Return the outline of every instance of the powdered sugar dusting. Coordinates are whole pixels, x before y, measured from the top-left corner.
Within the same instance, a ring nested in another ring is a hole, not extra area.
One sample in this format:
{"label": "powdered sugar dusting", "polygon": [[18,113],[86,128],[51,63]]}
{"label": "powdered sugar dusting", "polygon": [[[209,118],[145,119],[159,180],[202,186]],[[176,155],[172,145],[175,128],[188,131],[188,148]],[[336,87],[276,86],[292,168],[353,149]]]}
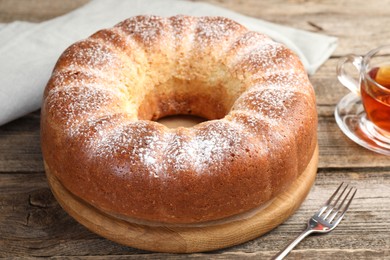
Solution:
{"label": "powdered sugar dusting", "polygon": [[77,127],[73,127],[72,133],[74,138],[78,143],[81,148],[82,146],[84,150],[90,152],[95,150],[99,143],[104,142],[109,135],[112,131],[116,131],[117,128],[120,128],[128,122],[128,118],[126,114],[122,113],[115,113],[113,114],[106,114],[101,116],[93,117],[89,117],[81,124]]}
{"label": "powdered sugar dusting", "polygon": [[281,90],[277,88],[264,88],[266,89],[255,90],[249,91],[243,94],[236,102],[232,110],[239,110],[250,111],[268,120],[270,124],[280,124],[282,120],[285,120],[286,116],[286,112],[290,110],[287,105],[294,101],[296,97],[296,92],[289,90]]}
{"label": "powdered sugar dusting", "polygon": [[165,160],[161,162],[164,169],[168,169],[172,172],[188,171],[197,174],[208,174],[212,172],[224,169],[226,166],[226,161],[231,159],[231,156],[245,152],[245,147],[250,147],[251,145],[244,142],[249,138],[239,125],[233,125],[225,120],[219,120],[217,121],[211,121],[189,130],[190,133],[175,133],[164,152]]}
{"label": "powdered sugar dusting", "polygon": [[211,42],[217,42],[226,39],[230,39],[234,40],[236,35],[241,31],[245,30],[243,26],[229,19],[221,17],[200,17],[198,20],[197,29],[196,27],[195,35],[197,39],[205,44],[209,44]]}
{"label": "powdered sugar dusting", "polygon": [[278,65],[277,69],[280,69],[280,65],[285,64],[287,56],[283,51],[285,51],[285,47],[275,42],[270,42],[262,45],[260,47],[256,48],[250,52],[247,56],[243,58],[242,62],[240,65],[244,71],[255,73],[259,71],[264,72],[270,71],[275,69],[276,65]]}
{"label": "powdered sugar dusting", "polygon": [[263,42],[267,43],[272,42],[273,42],[272,39],[265,35],[257,32],[251,31],[249,31],[244,34],[233,44],[232,48],[234,49],[237,47],[242,46],[245,48],[250,48],[258,46]]}
{"label": "powdered sugar dusting", "polygon": [[[101,112],[108,114],[113,109],[111,103],[119,103],[118,97],[107,90],[104,90],[96,87],[93,83],[92,85],[85,85],[81,87],[77,86],[68,86],[50,91],[47,97],[45,107],[57,122],[61,122],[65,131],[71,136],[77,135],[77,130],[81,123],[82,123],[88,118],[94,118],[100,115]],[[108,108],[112,108],[104,111],[100,111],[104,108]]]}
{"label": "powdered sugar dusting", "polygon": [[197,134],[190,144],[198,149],[197,157],[194,159],[193,164],[196,170],[200,172],[207,172],[208,170],[223,169],[227,157],[234,153],[236,153],[240,150],[239,147],[245,137],[244,135],[243,135],[225,122],[222,121],[218,122],[214,122],[206,129],[198,130]]}
{"label": "powdered sugar dusting", "polygon": [[303,70],[301,71],[295,67],[294,69],[280,70],[273,71],[264,73],[263,78],[264,76],[264,80],[260,83],[255,85],[248,90],[248,92],[255,91],[262,89],[275,89],[281,91],[293,91],[297,93],[300,93],[304,95],[313,95],[313,90],[306,73]]}
{"label": "powdered sugar dusting", "polygon": [[232,68],[235,64],[243,59],[245,55],[252,52],[257,49],[262,45],[272,44],[274,42],[270,38],[260,33],[249,31],[238,38],[229,48],[226,53],[227,59],[228,57],[227,64]]}
{"label": "powdered sugar dusting", "polygon": [[[182,16],[163,18],[155,16],[139,16],[124,21],[116,26],[114,34],[106,33],[101,37],[110,37],[111,43],[104,44],[104,38],[89,39],[71,46],[63,55],[51,82],[53,87],[47,94],[46,107],[49,113],[53,114],[55,119],[63,123],[64,130],[71,137],[85,141],[85,146],[92,150],[94,157],[126,164],[134,172],[144,171],[154,178],[164,177],[174,168],[175,172],[190,170],[198,174],[206,174],[210,171],[223,169],[227,160],[236,153],[244,152],[251,144],[247,142],[251,133],[244,132],[244,126],[234,121],[222,120],[206,122],[187,131],[170,132],[164,127],[156,123],[147,121],[130,121],[117,113],[124,110],[124,100],[129,99],[125,84],[119,85],[117,78],[124,66],[118,51],[118,47],[126,47],[126,43],[137,47],[139,51],[143,45],[142,56],[147,51],[152,52],[149,46],[157,46],[168,53],[176,44],[187,44],[186,51],[190,51],[194,40],[197,49],[192,51],[196,53],[202,53],[203,48],[216,49],[215,58],[219,55],[228,55],[227,66],[234,76],[244,75],[251,80],[257,77],[264,79],[260,85],[252,87],[237,100],[232,110],[254,115],[254,119],[247,121],[255,127],[255,119],[270,125],[278,125],[287,114],[289,103],[294,102],[297,92],[308,93],[309,86],[305,85],[301,88],[302,82],[307,82],[302,73],[293,69],[295,56],[282,45],[259,33],[247,32],[245,28],[229,19],[213,17],[190,18]],[[181,43],[180,32],[187,30],[192,34],[186,38],[188,42]],[[151,63],[154,56],[143,59]],[[193,66],[203,66],[199,62]],[[165,48],[164,43],[170,43]]]}
{"label": "powdered sugar dusting", "polygon": [[67,71],[58,71],[54,73],[49,84],[49,92],[61,90],[65,90],[68,88],[84,88],[82,87],[96,88],[104,91],[108,91],[116,95],[122,95],[122,92],[120,91],[120,87],[124,87],[117,84],[115,77],[105,74],[97,73],[91,70],[83,72]]}
{"label": "powdered sugar dusting", "polygon": [[282,45],[278,43],[274,42],[268,42],[261,45],[240,57],[242,59],[237,62],[229,65],[229,66],[238,76],[249,81],[251,84],[259,80],[263,80],[267,74],[275,73],[277,71],[294,70],[297,65],[299,65],[294,54]]}
{"label": "powdered sugar dusting", "polygon": [[102,158],[111,160],[123,157],[127,158],[127,163],[133,168],[132,170],[146,171],[151,175],[155,177],[160,177],[161,173],[161,153],[166,145],[164,138],[165,137],[160,126],[156,123],[145,121],[134,121],[118,126],[97,143],[95,151],[95,156]]}
{"label": "powdered sugar dusting", "polygon": [[[146,169],[149,175],[154,178],[167,177],[167,172],[192,172],[196,174],[207,174],[213,170],[220,170],[224,168],[227,157],[237,153],[243,152],[244,142],[247,138],[246,134],[242,132],[238,125],[233,126],[225,120],[211,121],[206,125],[198,129],[191,129],[185,134],[179,134],[176,132],[165,132],[160,128],[155,128],[156,124],[146,121],[139,121],[120,126],[106,134],[106,137],[98,141],[95,151],[95,155],[102,158],[112,160],[117,157],[126,156],[128,164],[132,167],[132,171]],[[245,145],[250,148],[250,143]]]}
{"label": "powdered sugar dusting", "polygon": [[68,70],[74,70],[78,71],[82,68],[87,68],[90,70],[100,70],[110,68],[116,64],[118,60],[115,54],[108,48],[101,43],[90,40],[84,40],[76,43],[69,47],[61,56],[57,65],[57,69],[64,67]]}
{"label": "powdered sugar dusting", "polygon": [[190,135],[193,135],[193,130],[188,130],[183,133],[182,128],[169,134],[169,138],[167,142],[167,145],[164,151],[165,159],[161,162],[162,166],[162,170],[165,172],[174,171],[184,171],[190,169],[192,166],[188,163],[193,159],[191,158],[196,158],[196,148],[190,145],[189,144]]}
{"label": "powdered sugar dusting", "polygon": [[141,42],[147,46],[150,46],[156,43],[161,39],[168,36],[169,29],[170,25],[165,18],[157,16],[151,15],[145,16],[137,16],[126,20],[118,24],[116,27],[121,27],[123,31],[130,35],[132,35],[135,39],[139,39]]}
{"label": "powdered sugar dusting", "polygon": [[170,27],[172,31],[173,36],[173,38],[174,36],[176,41],[180,41],[184,39],[189,40],[191,43],[192,36],[193,38],[194,28],[197,25],[196,20],[198,20],[194,17],[181,15],[176,15],[178,16],[173,16],[168,18],[169,24],[170,22]]}

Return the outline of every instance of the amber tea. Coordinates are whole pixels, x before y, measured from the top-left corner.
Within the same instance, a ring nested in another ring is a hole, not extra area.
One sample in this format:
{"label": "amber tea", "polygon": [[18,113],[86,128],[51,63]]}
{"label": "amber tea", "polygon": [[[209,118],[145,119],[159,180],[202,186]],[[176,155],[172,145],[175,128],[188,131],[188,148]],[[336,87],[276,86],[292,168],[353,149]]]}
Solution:
{"label": "amber tea", "polygon": [[364,106],[368,119],[378,127],[390,133],[390,64],[386,65],[372,68],[368,73],[368,77],[362,81],[361,88],[361,92],[362,102]]}
{"label": "amber tea", "polygon": [[373,151],[390,156],[390,44],[381,46],[370,51],[365,55],[349,54],[340,58],[337,67],[337,76],[341,84],[348,88],[351,92],[342,98],[337,105],[335,109],[335,118],[338,125],[343,132],[352,140],[364,147]]}

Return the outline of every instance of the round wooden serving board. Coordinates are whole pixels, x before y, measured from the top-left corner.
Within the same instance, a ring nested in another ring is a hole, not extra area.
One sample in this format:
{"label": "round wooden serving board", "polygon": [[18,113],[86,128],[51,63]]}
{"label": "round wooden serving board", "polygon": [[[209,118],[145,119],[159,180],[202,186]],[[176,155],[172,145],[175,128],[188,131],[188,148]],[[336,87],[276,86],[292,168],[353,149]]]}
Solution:
{"label": "round wooden serving board", "polygon": [[146,250],[162,252],[181,253],[186,253],[207,251],[224,248],[242,243],[260,236],[276,227],[283,222],[297,210],[309,192],[314,182],[317,170],[318,158],[318,147],[317,147],[311,160],[305,171],[301,175],[287,190],[279,195],[269,204],[264,208],[245,218],[239,218],[233,221],[211,225],[196,227],[150,226],[132,223],[106,214],[76,197],[64,188],[54,175],[52,175],[46,165],[46,174],[53,193],[60,204],[68,213],[80,223],[92,231],[106,238],[124,245]]}

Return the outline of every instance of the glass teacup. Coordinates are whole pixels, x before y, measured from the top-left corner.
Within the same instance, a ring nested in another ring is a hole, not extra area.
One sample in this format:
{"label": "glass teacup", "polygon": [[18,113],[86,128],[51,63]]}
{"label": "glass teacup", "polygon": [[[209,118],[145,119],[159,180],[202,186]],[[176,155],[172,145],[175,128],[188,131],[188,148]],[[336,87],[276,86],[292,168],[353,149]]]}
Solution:
{"label": "glass teacup", "polygon": [[[351,54],[341,58],[337,67],[337,73],[339,81],[352,92],[341,100],[336,108],[335,115],[337,123],[343,132],[355,142],[369,149],[383,154],[390,155],[390,45],[386,45],[375,49],[362,56]],[[358,71],[356,78],[348,68],[353,67]]]}

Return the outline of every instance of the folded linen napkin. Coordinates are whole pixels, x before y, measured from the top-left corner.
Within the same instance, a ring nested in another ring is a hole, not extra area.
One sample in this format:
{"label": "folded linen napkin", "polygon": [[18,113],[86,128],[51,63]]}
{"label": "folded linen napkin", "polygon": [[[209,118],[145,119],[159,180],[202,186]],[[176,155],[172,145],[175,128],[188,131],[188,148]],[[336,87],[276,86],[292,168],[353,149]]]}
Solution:
{"label": "folded linen napkin", "polygon": [[252,30],[263,32],[275,40],[283,43],[299,55],[309,74],[313,74],[322,63],[327,60],[338,44],[336,38],[286,27],[242,15],[210,4],[176,0],[93,0],[85,5],[65,15],[41,23],[15,22],[0,26],[0,112],[0,125],[40,108],[43,90],[49,78],[56,61],[65,48],[74,42],[90,35],[100,29],[110,27],[129,17],[142,14],[152,14],[166,16],[181,14],[200,16],[225,16],[237,21]]}

